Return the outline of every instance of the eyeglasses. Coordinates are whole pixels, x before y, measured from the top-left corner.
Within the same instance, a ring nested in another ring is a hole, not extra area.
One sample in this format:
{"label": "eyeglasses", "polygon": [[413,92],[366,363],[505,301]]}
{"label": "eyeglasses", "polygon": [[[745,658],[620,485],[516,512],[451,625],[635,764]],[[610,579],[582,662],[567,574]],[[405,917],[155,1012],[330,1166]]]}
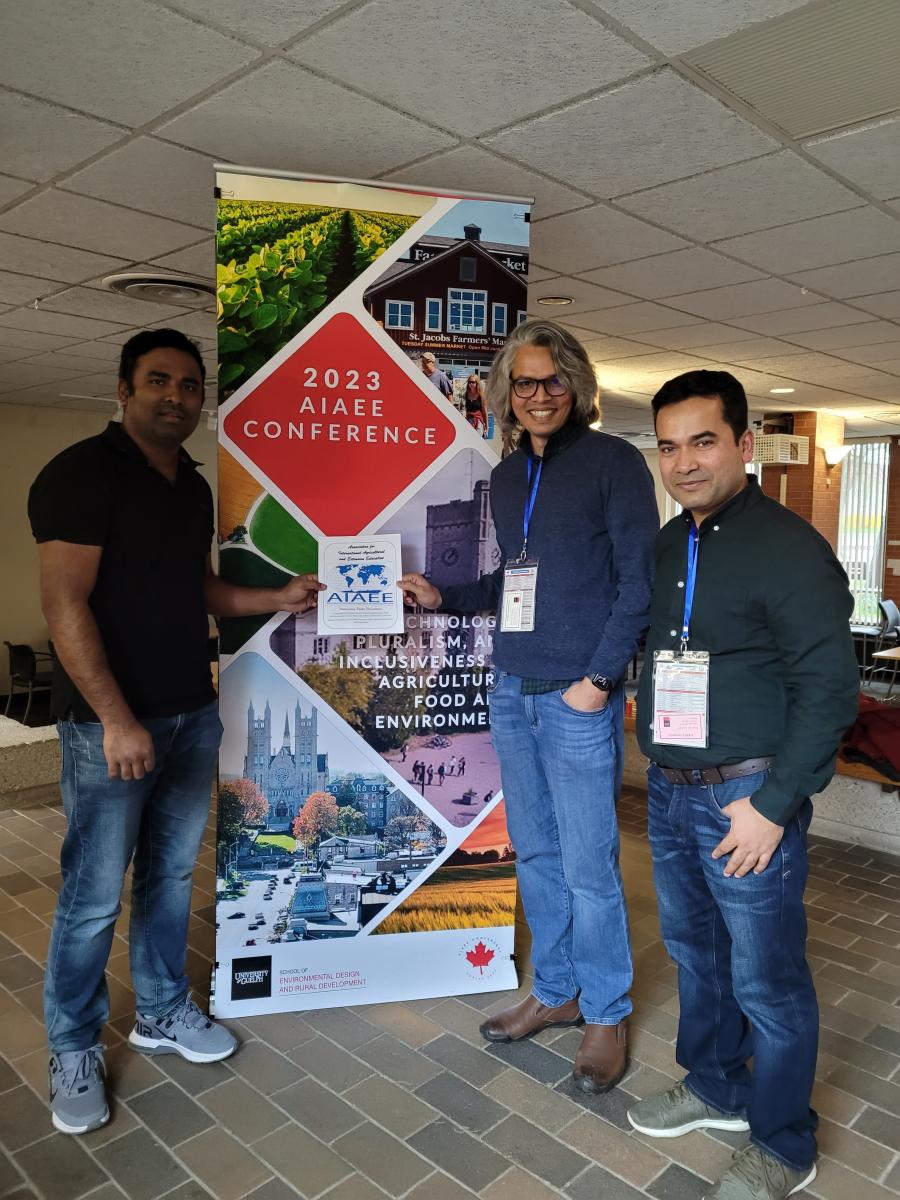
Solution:
{"label": "eyeglasses", "polygon": [[544,391],[547,396],[557,397],[566,394],[569,390],[569,386],[555,375],[540,379],[526,377],[511,379],[512,388],[518,398],[523,399],[529,399],[535,396],[539,386],[543,386]]}

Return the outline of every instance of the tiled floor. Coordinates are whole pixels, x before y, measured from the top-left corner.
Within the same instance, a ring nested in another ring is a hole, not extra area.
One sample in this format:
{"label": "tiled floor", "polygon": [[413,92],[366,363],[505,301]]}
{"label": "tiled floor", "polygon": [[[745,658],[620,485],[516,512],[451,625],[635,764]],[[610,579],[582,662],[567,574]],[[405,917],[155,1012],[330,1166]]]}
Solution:
{"label": "tiled floor", "polygon": [[[57,879],[56,854],[65,819],[56,807],[0,815],[0,1135],[6,1154],[0,1161],[0,1196],[104,1200],[286,1199],[293,1196],[364,1200],[385,1196],[445,1200],[477,1195],[489,1200],[533,1200],[557,1196],[578,1200],[696,1200],[729,1159],[728,1135],[696,1134],[657,1143],[630,1132],[624,1114],[631,1097],[642,1097],[678,1076],[673,1054],[677,1006],[672,968],[659,940],[646,840],[644,797],[632,788],[622,800],[623,865],[630,904],[636,969],[631,1068],[621,1088],[598,1100],[574,1094],[566,1081],[580,1031],[552,1031],[527,1044],[485,1047],[476,1030],[482,1015],[508,1005],[510,993],[259,1018],[232,1024],[244,1044],[229,1062],[199,1068],[174,1057],[142,1058],[123,1045],[132,1020],[126,941],[119,934],[109,968],[114,1019],[106,1035],[114,1108],[111,1124],[81,1139],[52,1133],[45,1104],[46,1055],[40,1017],[40,982]],[[815,1104],[821,1115],[819,1176],[810,1193],[826,1200],[868,1200],[900,1194],[900,861],[832,843],[816,842],[809,893],[810,951],[822,1008],[822,1036]],[[197,876],[196,909],[191,928],[191,972],[197,991],[205,992],[213,943],[212,831]]]}

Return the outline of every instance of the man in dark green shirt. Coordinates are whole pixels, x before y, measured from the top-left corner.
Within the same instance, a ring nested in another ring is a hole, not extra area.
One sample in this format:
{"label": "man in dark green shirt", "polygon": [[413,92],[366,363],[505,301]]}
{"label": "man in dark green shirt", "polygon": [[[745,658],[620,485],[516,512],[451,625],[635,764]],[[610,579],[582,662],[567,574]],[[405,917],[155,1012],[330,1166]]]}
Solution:
{"label": "man in dark green shirt", "polygon": [[732,375],[697,370],[668,381],[652,401],[664,487],[685,509],[659,532],[646,666],[640,684],[637,723],[639,743],[651,762],[648,777],[649,830],[663,939],[678,968],[680,1011],[677,1058],[688,1074],[675,1088],[642,1101],[627,1114],[633,1127],[651,1136],[672,1137],[700,1128],[749,1131],[750,1139],[710,1194],[710,1200],[784,1200],[815,1178],[817,1117],[809,1105],[817,1055],[818,1009],[805,953],[806,927],[802,898],[807,874],[806,840],[813,795],[828,784],[841,734],[855,719],[859,678],[848,624],[853,605],[845,574],[827,542],[803,519],[765,496],[745,467],[754,457],[744,389]]}

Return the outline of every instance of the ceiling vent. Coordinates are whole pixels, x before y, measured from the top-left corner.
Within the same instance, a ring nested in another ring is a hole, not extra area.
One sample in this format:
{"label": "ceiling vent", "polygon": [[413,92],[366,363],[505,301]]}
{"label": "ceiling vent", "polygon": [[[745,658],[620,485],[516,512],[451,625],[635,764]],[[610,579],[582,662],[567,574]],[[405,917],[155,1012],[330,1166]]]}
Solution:
{"label": "ceiling vent", "polygon": [[896,0],[823,0],[729,37],[684,56],[685,61],[795,139],[803,139],[883,116],[900,107],[897,64],[900,59],[900,3]]}
{"label": "ceiling vent", "polygon": [[216,289],[209,281],[193,277],[162,273],[126,272],[109,275],[102,280],[103,288],[130,298],[183,307],[202,308],[211,308]]}
{"label": "ceiling vent", "polygon": [[783,434],[764,434],[756,437],[755,444],[754,461],[760,464],[807,465],[809,460],[809,438],[803,435]]}

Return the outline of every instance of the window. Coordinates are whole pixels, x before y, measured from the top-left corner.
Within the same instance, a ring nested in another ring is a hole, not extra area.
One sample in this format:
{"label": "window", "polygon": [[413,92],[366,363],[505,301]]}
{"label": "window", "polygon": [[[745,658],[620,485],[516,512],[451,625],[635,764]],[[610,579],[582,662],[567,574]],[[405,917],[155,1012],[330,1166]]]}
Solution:
{"label": "window", "polygon": [[486,330],[487,292],[478,290],[458,289],[450,289],[448,294],[449,312],[447,331],[457,333],[484,334]]}
{"label": "window", "polygon": [[506,304],[496,303],[492,305],[492,334],[499,336],[505,336],[507,332],[507,308]]}
{"label": "window", "polygon": [[425,329],[429,332],[440,332],[442,328],[442,300],[435,298],[428,298],[426,301],[426,316]]}
{"label": "window", "polygon": [[879,607],[883,584],[884,546],[890,445],[889,439],[872,439],[854,443],[841,468],[841,488],[837,555],[847,573],[855,604],[852,620],[854,624],[878,625],[882,622]]}
{"label": "window", "polygon": [[385,328],[392,329],[404,329],[409,330],[413,328],[414,306],[412,301],[388,300],[386,304],[385,315]]}
{"label": "window", "polygon": [[477,263],[475,257],[460,257],[460,273],[459,277],[461,282],[474,283],[477,277]]}
{"label": "window", "polygon": [[327,637],[318,637],[314,639],[313,646],[313,654],[317,656],[322,656],[327,655],[328,649],[328,641]]}
{"label": "window", "polygon": [[517,317],[517,325],[521,325],[523,323],[528,319],[528,315],[527,311],[523,310],[518,310]]}

